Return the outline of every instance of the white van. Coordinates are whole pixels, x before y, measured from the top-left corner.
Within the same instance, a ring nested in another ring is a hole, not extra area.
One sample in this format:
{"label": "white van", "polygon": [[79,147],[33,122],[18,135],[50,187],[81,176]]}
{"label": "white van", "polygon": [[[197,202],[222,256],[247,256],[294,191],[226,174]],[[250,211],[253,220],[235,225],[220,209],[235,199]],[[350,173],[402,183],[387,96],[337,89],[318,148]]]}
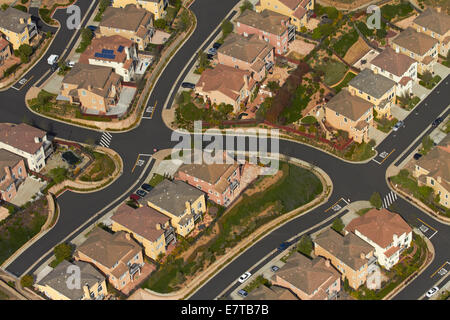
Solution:
{"label": "white van", "polygon": [[50,55],[48,59],[48,64],[50,65],[54,65],[57,61],[59,57],[58,55],[52,54],[54,55]]}

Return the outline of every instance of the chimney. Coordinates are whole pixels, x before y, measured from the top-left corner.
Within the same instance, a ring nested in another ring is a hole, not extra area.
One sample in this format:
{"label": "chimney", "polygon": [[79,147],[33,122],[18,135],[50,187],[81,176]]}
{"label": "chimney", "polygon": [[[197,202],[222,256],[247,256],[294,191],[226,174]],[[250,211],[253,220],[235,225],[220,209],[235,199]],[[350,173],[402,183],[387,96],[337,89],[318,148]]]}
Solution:
{"label": "chimney", "polygon": [[88,90],[91,91],[92,91],[93,88],[92,85],[88,85]]}
{"label": "chimney", "polygon": [[326,259],[325,263],[326,267],[328,267],[329,269],[330,265],[330,260],[328,259]]}
{"label": "chimney", "polygon": [[161,225],[162,224],[158,223],[156,225],[156,230],[161,230]]}
{"label": "chimney", "polygon": [[350,93],[352,96],[355,96],[355,91],[356,90],[352,89],[351,88]]}
{"label": "chimney", "polygon": [[249,89],[249,83],[248,76],[246,75],[244,75],[244,81],[246,89]]}
{"label": "chimney", "polygon": [[19,18],[20,24],[24,24],[25,22],[23,18]]}
{"label": "chimney", "polygon": [[40,142],[40,138],[38,137],[34,137],[34,141],[35,143],[39,143]]}

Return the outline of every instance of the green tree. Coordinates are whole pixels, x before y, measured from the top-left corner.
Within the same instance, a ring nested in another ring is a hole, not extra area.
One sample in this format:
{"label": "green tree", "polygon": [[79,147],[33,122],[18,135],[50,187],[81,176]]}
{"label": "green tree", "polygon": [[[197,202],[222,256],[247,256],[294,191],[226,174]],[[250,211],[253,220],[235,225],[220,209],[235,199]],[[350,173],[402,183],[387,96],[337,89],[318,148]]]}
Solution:
{"label": "green tree", "polygon": [[369,201],[370,201],[371,204],[378,209],[380,209],[382,205],[382,200],[380,194],[378,192],[374,192],[371,196]]}
{"label": "green tree", "polygon": [[280,87],[279,83],[276,81],[269,81],[266,86],[267,86],[268,89],[273,93],[275,93]]}
{"label": "green tree", "polygon": [[386,29],[384,28],[379,28],[381,29],[377,29],[376,34],[377,38],[380,39],[384,39],[386,37],[387,33]]}
{"label": "green tree", "polygon": [[310,256],[313,249],[313,243],[311,237],[308,235],[303,235],[298,245],[297,246],[297,251],[305,255]]}
{"label": "green tree", "polygon": [[59,261],[67,260],[71,258],[73,249],[71,245],[66,243],[61,243],[54,248],[54,252],[55,258]]}
{"label": "green tree", "polygon": [[424,155],[428,153],[433,146],[434,142],[430,137],[431,136],[427,135],[423,137],[422,142],[422,152]]}
{"label": "green tree", "polygon": [[22,287],[27,288],[29,288],[33,286],[34,281],[34,277],[32,275],[28,274],[22,277],[20,281]]}
{"label": "green tree", "polygon": [[198,53],[198,58],[199,68],[204,69],[205,69],[210,66],[210,61],[207,57],[207,53],[206,53],[202,51]]}
{"label": "green tree", "polygon": [[425,84],[429,84],[433,79],[433,76],[431,72],[427,70],[426,71],[425,70],[421,76],[421,80],[425,82]]}
{"label": "green tree", "polygon": [[33,53],[33,49],[30,45],[26,44],[22,44],[19,48],[18,50],[18,54],[20,58],[22,63],[28,63],[30,59],[31,54]]}
{"label": "green tree", "polygon": [[343,230],[345,226],[341,218],[336,218],[333,222],[333,223],[331,228],[336,231],[340,233],[342,233]]}
{"label": "green tree", "polygon": [[180,19],[177,25],[177,26],[180,30],[184,31],[187,29],[190,24],[190,18],[189,14],[187,10],[183,10],[183,11],[180,16]]}
{"label": "green tree", "polygon": [[221,26],[222,32],[222,38],[225,39],[228,35],[229,34],[233,31],[233,24],[228,20],[224,20]]}
{"label": "green tree", "polygon": [[155,28],[160,29],[165,29],[166,25],[166,20],[161,18],[162,19],[158,19],[154,21],[154,24]]}
{"label": "green tree", "polygon": [[240,11],[242,14],[245,10],[249,9],[247,10],[253,10],[253,5],[250,1],[246,0],[245,0],[241,6],[240,7]]}

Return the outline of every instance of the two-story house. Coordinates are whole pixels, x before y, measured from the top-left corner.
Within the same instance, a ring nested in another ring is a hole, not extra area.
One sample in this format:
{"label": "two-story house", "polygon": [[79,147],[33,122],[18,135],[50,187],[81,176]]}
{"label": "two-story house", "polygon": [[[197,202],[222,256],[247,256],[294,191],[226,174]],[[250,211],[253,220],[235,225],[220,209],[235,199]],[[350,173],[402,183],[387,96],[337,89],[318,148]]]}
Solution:
{"label": "two-story house", "polygon": [[[37,289],[43,293],[52,300],[102,300],[107,294],[106,278],[90,264],[82,261],[76,261],[73,263],[64,260],[34,285]],[[79,275],[79,279],[73,279],[74,274]]]}
{"label": "two-story house", "polygon": [[368,101],[357,96],[356,94],[343,89],[325,105],[325,120],[330,126],[338,130],[342,130],[347,132],[349,137],[358,143],[367,142],[369,139],[368,133],[369,127],[373,125],[373,111],[374,103]]}
{"label": "two-story house", "polygon": [[392,45],[394,49],[399,51],[399,52],[412,58],[418,62],[418,72],[422,74],[423,72],[428,71],[433,72],[433,67],[437,61],[438,57],[438,49],[439,41],[436,39],[423,33],[418,32],[412,28],[408,27],[392,40]]}
{"label": "two-story house", "polygon": [[370,69],[377,73],[386,77],[396,82],[396,95],[401,96],[405,94],[410,94],[412,91],[412,84],[417,81],[418,69],[418,62],[412,58],[406,55],[400,53],[398,46],[395,50],[390,47],[387,47],[370,62]]}
{"label": "two-story house", "polygon": [[434,190],[435,194],[439,196],[439,203],[449,209],[450,205],[450,198],[449,194],[450,190],[450,138],[448,134],[447,137],[416,162],[415,169],[413,174],[418,180],[418,185],[425,185],[430,187]]}
{"label": "two-story house", "polygon": [[0,149],[0,199],[10,202],[16,195],[18,186],[25,180],[28,175],[25,165],[24,159],[21,157],[4,149]]}
{"label": "two-story house", "polygon": [[328,229],[314,239],[314,251],[315,255],[323,257],[330,260],[331,264],[342,274],[342,280],[347,279],[350,287],[357,289],[366,282],[368,275],[375,271],[376,267],[376,259],[373,254],[374,250],[372,246],[352,233],[343,236],[331,229]]}
{"label": "two-story house", "polygon": [[314,8],[315,0],[260,0],[255,6],[256,12],[260,12],[264,10],[270,10],[287,16],[291,19],[290,23],[295,26],[299,31],[301,27],[306,27],[310,17],[312,15]]}
{"label": "two-story house", "polygon": [[24,123],[18,124],[19,125],[14,124],[0,123],[0,149],[4,149],[21,157],[26,159],[26,164],[29,170],[37,172],[41,171],[45,166],[46,160],[53,152],[53,146],[51,141],[47,137],[47,133],[41,130]]}
{"label": "two-story house", "polygon": [[166,14],[165,10],[168,5],[168,0],[112,0],[112,6],[118,8],[124,8],[129,4],[133,4],[146,10],[154,14],[155,20],[163,18]]}
{"label": "two-story house", "polygon": [[274,59],[273,46],[262,40],[258,39],[258,35],[250,35],[246,37],[232,32],[226,39],[222,46],[218,50],[216,59],[219,64],[221,64],[239,69],[250,71],[254,80],[261,81],[265,78],[266,74],[274,65]]}
{"label": "two-story house", "polygon": [[134,42],[118,35],[104,37],[94,38],[89,46],[80,56],[79,63],[101,66],[110,67],[114,69],[115,73],[121,76],[125,82],[129,82],[134,79],[135,70],[137,65],[138,56]]}
{"label": "two-story house", "polygon": [[258,36],[258,38],[267,42],[274,47],[277,54],[284,54],[288,52],[288,48],[289,42],[295,39],[295,27],[289,23],[290,19],[286,16],[269,10],[263,10],[262,12],[258,13],[252,10],[245,10],[235,21],[235,28],[234,32],[247,37],[254,34]]}
{"label": "two-story house", "polygon": [[137,276],[141,274],[141,269],[145,263],[143,259],[142,249],[139,244],[132,239],[129,233],[121,231],[112,234],[98,227],[96,227],[88,236],[84,243],[78,246],[73,257],[77,260],[87,262],[92,264],[104,274],[105,274],[108,280],[116,289],[121,290],[130,283],[134,282]]}
{"label": "two-story house", "polygon": [[119,231],[124,231],[133,235],[133,238],[143,246],[145,254],[152,259],[156,260],[160,254],[165,255],[169,244],[176,241],[174,230],[170,223],[170,218],[150,207],[144,206],[135,209],[123,203],[117,210],[111,218],[112,224],[111,229],[116,232]]}
{"label": "two-story house", "polygon": [[334,300],[341,289],[340,274],[334,269],[329,260],[319,257],[311,259],[295,251],[288,259],[286,263],[272,276],[272,284],[289,289],[301,300]]}
{"label": "two-story house", "polygon": [[450,16],[442,11],[441,7],[433,8],[429,7],[420,14],[420,15],[413,20],[412,27],[419,32],[426,34],[439,41],[439,52],[442,56],[447,57],[448,52],[450,48]]}
{"label": "two-story house", "polygon": [[37,29],[36,25],[31,18],[31,14],[22,11],[12,7],[8,7],[5,11],[0,10],[0,32],[5,35],[6,40],[12,44],[14,50],[17,50],[23,44],[30,45],[32,39],[37,33]]}
{"label": "two-story house", "polygon": [[367,101],[374,104],[374,109],[378,115],[378,118],[384,117],[391,118],[391,107],[394,102],[396,85],[396,82],[376,72],[366,68],[362,71],[347,84],[350,92],[355,95],[362,98]]}
{"label": "two-story house", "polygon": [[153,25],[153,14],[142,8],[140,8],[135,5],[130,4],[122,8],[108,7],[105,11],[99,26],[99,32],[97,36],[106,36],[119,35],[136,43],[139,50],[144,50],[150,42],[154,32]]}
{"label": "two-story house", "polygon": [[7,60],[11,57],[12,53],[11,48],[9,42],[5,39],[1,37],[0,38],[0,66],[4,64],[6,60]]}
{"label": "two-story house", "polygon": [[412,236],[412,229],[402,218],[399,214],[393,213],[382,207],[382,210],[372,209],[362,216],[354,219],[345,227],[345,232],[351,232],[371,245],[374,249],[374,256],[377,257],[378,264],[389,270],[393,266],[398,262],[401,252],[411,246]]}
{"label": "two-story house", "polygon": [[60,93],[59,100],[67,99],[70,103],[79,105],[83,113],[92,114],[106,114],[114,109],[119,101],[122,88],[121,76],[115,73],[113,68],[101,66],[78,63],[67,73],[63,79]]}
{"label": "two-story house", "polygon": [[253,79],[250,71],[243,70],[221,64],[219,64],[213,69],[208,68],[204,71],[198,81],[195,88],[195,92],[209,100],[214,104],[218,104],[223,103],[232,105],[236,114],[240,110],[241,104],[245,104],[253,91],[257,81]]}
{"label": "two-story house", "polygon": [[182,181],[177,180],[173,181],[165,180],[156,185],[156,186],[142,198],[138,201],[141,206],[148,206],[162,213],[170,218],[171,225],[176,229],[176,233],[185,237],[194,229],[196,222],[201,221],[203,215],[206,211],[206,203],[205,194],[199,190]]}

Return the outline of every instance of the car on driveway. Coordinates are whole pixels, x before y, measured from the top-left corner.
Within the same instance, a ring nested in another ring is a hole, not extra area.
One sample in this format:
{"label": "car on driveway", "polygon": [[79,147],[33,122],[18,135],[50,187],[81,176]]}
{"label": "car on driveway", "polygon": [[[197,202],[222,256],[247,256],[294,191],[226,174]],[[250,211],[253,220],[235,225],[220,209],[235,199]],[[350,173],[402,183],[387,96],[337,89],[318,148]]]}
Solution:
{"label": "car on driveway", "polygon": [[207,54],[207,59],[209,60],[213,60],[214,56],[215,55],[209,54]]}
{"label": "car on driveway", "polygon": [[143,190],[139,189],[136,191],[136,194],[140,196],[141,197],[143,197],[148,193]]}
{"label": "car on driveway", "polygon": [[423,155],[419,153],[415,153],[413,157],[415,160],[419,160],[422,156]]}
{"label": "car on driveway", "polygon": [[271,271],[274,272],[278,271],[280,268],[277,266],[273,265],[272,267],[271,265]]}
{"label": "car on driveway", "polygon": [[141,197],[136,194],[131,194],[130,197],[130,199],[136,201],[140,200]]}
{"label": "car on driveway", "polygon": [[142,189],[148,192],[152,190],[154,188],[149,184],[144,183],[141,187]]}
{"label": "car on driveway", "polygon": [[392,129],[393,131],[397,131],[400,127],[404,127],[405,126],[403,120],[402,122],[401,120],[397,122]]}
{"label": "car on driveway", "polygon": [[443,117],[439,117],[433,121],[432,126],[435,127],[439,125],[439,124],[443,122],[444,118],[443,120]]}
{"label": "car on driveway", "polygon": [[183,82],[181,85],[182,88],[195,89],[195,84],[187,82]]}
{"label": "car on driveway", "polygon": [[211,49],[208,49],[207,54],[216,55],[217,53],[217,49],[213,48],[209,48]]}
{"label": "car on driveway", "polygon": [[240,296],[245,298],[248,294],[248,292],[242,289],[240,289],[237,293],[239,294],[237,295],[241,295]]}
{"label": "car on driveway", "polygon": [[244,283],[251,275],[251,273],[250,272],[246,272],[240,276],[238,280],[240,283]]}
{"label": "car on driveway", "polygon": [[218,42],[215,42],[212,47],[217,50],[219,47],[220,49],[220,47],[222,44]]}
{"label": "car on driveway", "polygon": [[426,293],[426,297],[430,298],[431,297],[435,294],[436,294],[436,293],[439,289],[438,287],[434,287],[432,288]]}
{"label": "car on driveway", "polygon": [[90,25],[86,27],[94,33],[97,29],[99,27],[91,25]]}

